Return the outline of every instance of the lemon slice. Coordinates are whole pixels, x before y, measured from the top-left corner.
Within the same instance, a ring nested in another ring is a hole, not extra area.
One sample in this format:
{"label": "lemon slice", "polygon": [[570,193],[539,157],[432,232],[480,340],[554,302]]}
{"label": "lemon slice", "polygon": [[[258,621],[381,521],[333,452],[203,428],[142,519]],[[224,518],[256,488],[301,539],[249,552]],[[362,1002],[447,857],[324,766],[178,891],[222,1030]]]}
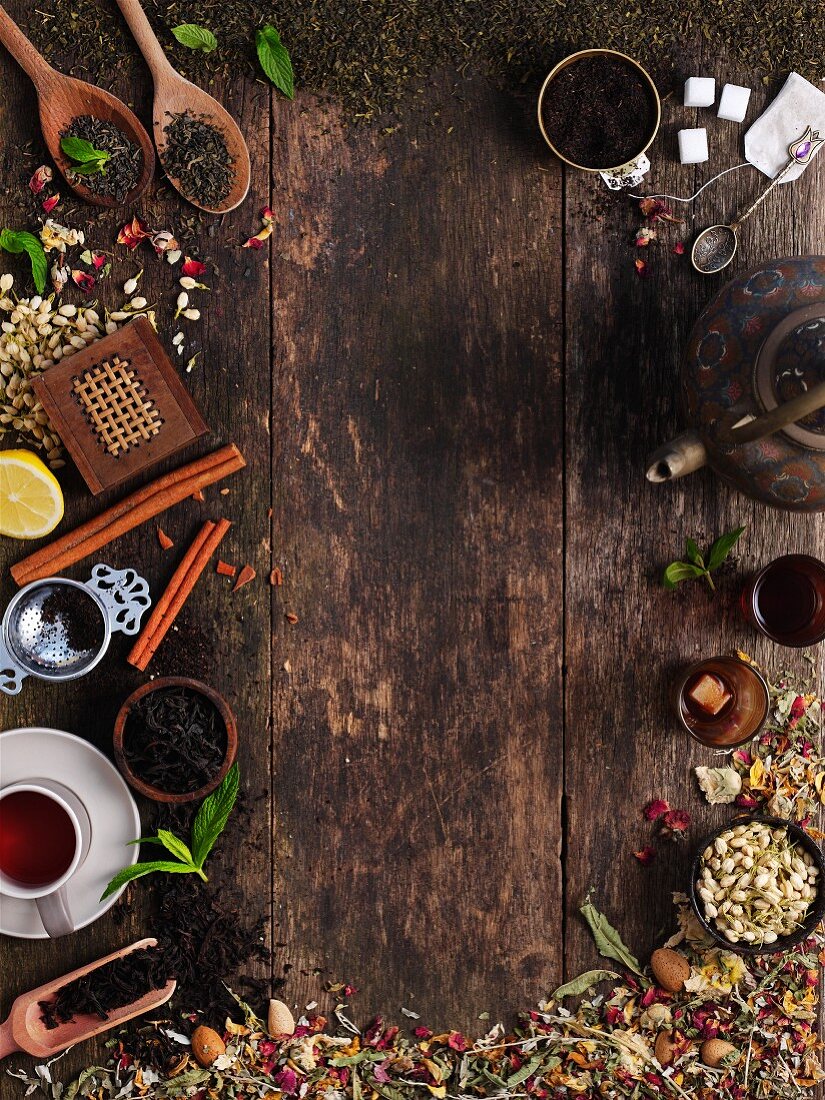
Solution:
{"label": "lemon slice", "polygon": [[62,519],[64,512],[63,495],[58,481],[39,458],[31,452],[20,450],[0,451],[0,534],[19,539],[31,539],[43,537],[52,531]]}

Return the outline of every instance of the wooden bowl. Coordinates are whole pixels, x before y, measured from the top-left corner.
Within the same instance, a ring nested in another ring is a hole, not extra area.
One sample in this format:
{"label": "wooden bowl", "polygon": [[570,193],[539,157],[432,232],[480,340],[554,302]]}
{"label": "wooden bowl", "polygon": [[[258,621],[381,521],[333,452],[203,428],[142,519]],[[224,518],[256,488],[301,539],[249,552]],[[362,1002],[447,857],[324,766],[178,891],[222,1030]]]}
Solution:
{"label": "wooden bowl", "polygon": [[[238,740],[236,721],[232,712],[225,700],[218,692],[204,683],[187,677],[162,677],[144,684],[133,692],[123,703],[116,717],[113,734],[113,748],[117,766],[128,783],[137,791],[149,799],[165,803],[182,804],[203,799],[219,786],[235,760]],[[209,782],[195,791],[179,793],[168,792],[146,783],[134,774],[125,756],[123,743],[126,722],[133,705],[149,693],[169,687],[184,687],[209,699],[219,712],[225,726],[227,741],[226,752],[221,768]]]}

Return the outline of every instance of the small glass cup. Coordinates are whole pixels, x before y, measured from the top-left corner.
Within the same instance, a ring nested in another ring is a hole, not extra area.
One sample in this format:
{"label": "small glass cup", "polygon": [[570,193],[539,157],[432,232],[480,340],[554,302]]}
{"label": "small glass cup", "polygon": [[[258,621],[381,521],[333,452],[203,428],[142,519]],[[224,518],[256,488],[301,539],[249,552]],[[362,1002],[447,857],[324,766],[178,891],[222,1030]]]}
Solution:
{"label": "small glass cup", "polygon": [[[768,717],[770,706],[770,693],[765,680],[753,666],[733,656],[718,656],[696,662],[680,673],[673,683],[672,704],[680,723],[694,739],[705,745],[713,747],[732,748],[749,741],[758,734]],[[716,713],[703,710],[691,693],[700,694],[703,685],[718,693],[719,708]]]}
{"label": "small glass cup", "polygon": [[751,579],[742,594],[741,603],[744,616],[759,632],[778,644],[798,648],[810,646],[825,639],[825,563],[809,555],[797,554],[782,556],[769,563]]}

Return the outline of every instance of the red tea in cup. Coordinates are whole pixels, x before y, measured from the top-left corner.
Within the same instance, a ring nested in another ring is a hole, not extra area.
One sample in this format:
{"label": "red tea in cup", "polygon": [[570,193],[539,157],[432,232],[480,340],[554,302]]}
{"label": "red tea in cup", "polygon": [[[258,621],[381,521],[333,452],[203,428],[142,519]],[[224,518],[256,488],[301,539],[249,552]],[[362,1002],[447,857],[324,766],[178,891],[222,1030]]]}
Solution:
{"label": "red tea in cup", "polygon": [[60,879],[70,867],[77,849],[77,836],[73,822],[61,804],[43,792],[23,789],[13,791],[0,800],[0,873],[10,880],[26,887],[45,886]]}

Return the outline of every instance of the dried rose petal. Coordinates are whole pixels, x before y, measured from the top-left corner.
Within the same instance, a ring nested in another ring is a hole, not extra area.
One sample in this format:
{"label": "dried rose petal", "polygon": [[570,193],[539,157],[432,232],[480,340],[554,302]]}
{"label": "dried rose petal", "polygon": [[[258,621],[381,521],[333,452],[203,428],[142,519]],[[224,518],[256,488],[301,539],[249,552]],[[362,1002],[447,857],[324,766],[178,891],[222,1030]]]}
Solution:
{"label": "dried rose petal", "polygon": [[663,822],[665,828],[673,833],[682,833],[690,826],[691,820],[691,816],[687,811],[675,809],[669,811],[664,815]]}
{"label": "dried rose petal", "polygon": [[91,293],[95,286],[96,281],[93,276],[79,269],[73,269],[71,272],[72,281],[86,293]]}
{"label": "dried rose petal", "polygon": [[50,196],[43,200],[42,204],[42,208],[48,215],[53,211],[60,201],[60,193]]}
{"label": "dried rose petal", "polygon": [[188,276],[197,277],[206,273],[206,265],[201,261],[192,258],[186,255],[181,270],[184,276]]}
{"label": "dried rose petal", "polygon": [[32,192],[36,195],[40,194],[47,183],[51,182],[54,174],[52,169],[47,165],[42,165],[36,169],[29,181],[29,186]]}
{"label": "dried rose petal", "polygon": [[141,240],[142,240],[152,235],[146,223],[136,215],[132,220],[124,225],[119,232],[117,239],[117,243],[124,245],[133,250],[137,247]]}
{"label": "dried rose petal", "polygon": [[636,859],[645,867],[654,861],[656,854],[656,849],[649,845],[633,853]]}
{"label": "dried rose petal", "polygon": [[647,803],[643,810],[644,817],[649,821],[653,821],[669,812],[670,808],[669,804],[666,800],[658,799],[654,799]]}

